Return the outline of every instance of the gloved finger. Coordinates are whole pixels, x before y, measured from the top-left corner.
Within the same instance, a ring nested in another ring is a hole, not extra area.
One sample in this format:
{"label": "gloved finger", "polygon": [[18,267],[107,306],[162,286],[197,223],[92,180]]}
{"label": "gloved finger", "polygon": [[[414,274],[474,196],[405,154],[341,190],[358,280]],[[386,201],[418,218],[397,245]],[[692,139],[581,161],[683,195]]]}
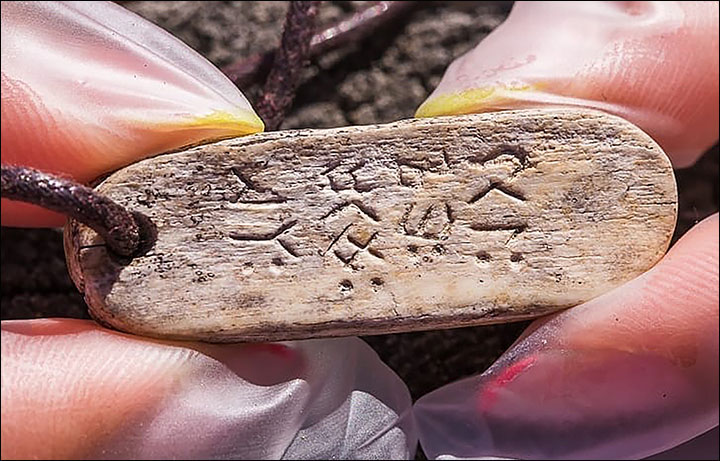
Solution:
{"label": "gloved finger", "polygon": [[[263,124],[240,91],[217,69],[201,56],[165,31],[112,2],[2,2],[2,76],[1,131],[2,163],[28,166],[87,182],[107,172],[151,155],[206,141],[263,131]],[[2,225],[25,226],[61,225],[64,218],[33,206],[2,200]]]}
{"label": "gloved finger", "polygon": [[423,448],[430,457],[449,455],[460,457],[494,456],[525,459],[637,459],[666,450],[705,432],[718,424],[718,214],[704,220],[688,232],[653,269],[630,282],[600,297],[551,317],[536,321],[506,353],[482,375],[452,384],[421,398],[415,408]]}
{"label": "gloved finger", "polygon": [[718,2],[633,1],[629,2],[517,2],[507,20],[472,50],[451,64],[437,88],[418,109],[417,117],[470,113],[551,105],[583,106],[603,110],[620,116],[634,123],[651,135],[668,154],[676,168],[690,165],[718,139],[718,54],[719,50]]}
{"label": "gloved finger", "polygon": [[149,459],[164,458],[322,459],[327,456],[338,458],[405,458],[413,456],[416,442],[407,388],[367,345],[357,338],[306,341],[289,343],[216,345],[149,341],[104,329],[89,321],[63,319],[2,322],[2,459],[25,458]]}

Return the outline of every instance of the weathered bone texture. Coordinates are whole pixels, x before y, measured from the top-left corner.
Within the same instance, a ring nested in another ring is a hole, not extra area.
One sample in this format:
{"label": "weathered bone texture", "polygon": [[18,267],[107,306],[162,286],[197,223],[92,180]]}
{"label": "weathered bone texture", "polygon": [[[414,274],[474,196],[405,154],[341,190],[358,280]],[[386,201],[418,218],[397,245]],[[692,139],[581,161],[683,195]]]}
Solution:
{"label": "weathered bone texture", "polygon": [[581,303],[626,282],[650,268],[666,251],[676,222],[677,196],[672,168],[664,153],[646,134],[622,119],[592,111],[557,109],[504,112],[470,116],[409,120],[384,125],[278,132],[224,141],[142,161],[114,173],[97,187],[105,195],[152,218],[158,229],[157,241],[145,255],[124,261],[107,253],[100,236],[74,221],[66,227],[66,251],[72,276],[96,319],[117,329],[145,336],[221,342],[370,334],[503,322],[534,317]]}

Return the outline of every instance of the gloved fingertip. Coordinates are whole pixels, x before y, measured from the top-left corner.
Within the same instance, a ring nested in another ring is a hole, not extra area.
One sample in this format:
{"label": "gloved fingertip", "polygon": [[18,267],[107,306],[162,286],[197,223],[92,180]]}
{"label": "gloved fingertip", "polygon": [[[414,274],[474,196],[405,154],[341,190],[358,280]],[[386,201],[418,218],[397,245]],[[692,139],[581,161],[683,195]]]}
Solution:
{"label": "gloved fingertip", "polygon": [[508,19],[472,50],[450,65],[437,88],[419,108],[415,116],[423,117],[549,106],[585,107],[601,110],[623,117],[637,125],[653,137],[667,153],[676,167],[689,166],[718,140],[718,2],[584,2],[580,3],[516,2]]}

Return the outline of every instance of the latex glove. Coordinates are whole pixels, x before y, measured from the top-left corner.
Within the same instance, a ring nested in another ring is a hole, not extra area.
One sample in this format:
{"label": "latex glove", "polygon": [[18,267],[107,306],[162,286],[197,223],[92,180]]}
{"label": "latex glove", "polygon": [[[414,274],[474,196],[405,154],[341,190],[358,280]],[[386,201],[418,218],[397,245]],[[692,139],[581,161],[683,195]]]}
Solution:
{"label": "latex glove", "polygon": [[[216,345],[155,341],[109,331],[89,321],[56,319],[2,322],[2,454],[2,458],[281,458],[404,458],[413,456],[416,444],[407,389],[366,344],[356,338],[256,345]],[[87,181],[140,158],[186,145],[259,131],[263,125],[241,93],[205,59],[165,32],[111,2],[2,2],[2,163],[25,165]],[[33,207],[2,200],[2,225],[56,225],[61,217]]]}
{"label": "latex glove", "polygon": [[[680,444],[718,425],[718,214],[704,220],[687,233],[654,268],[627,284],[582,305],[533,323],[520,339],[482,375],[451,384],[420,399],[415,408],[423,448],[428,456],[472,457],[491,456],[527,459],[607,459],[644,457]],[[554,105],[593,107],[626,117],[654,137],[678,167],[690,165],[718,139],[718,2],[517,2],[506,22],[466,55],[451,64],[436,90],[418,110],[419,117]]]}

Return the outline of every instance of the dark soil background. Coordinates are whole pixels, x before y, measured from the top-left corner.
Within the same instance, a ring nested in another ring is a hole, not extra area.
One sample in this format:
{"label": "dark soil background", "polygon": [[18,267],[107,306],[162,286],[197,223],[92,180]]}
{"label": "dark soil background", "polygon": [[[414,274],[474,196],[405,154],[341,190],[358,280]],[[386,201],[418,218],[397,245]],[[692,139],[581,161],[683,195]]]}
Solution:
{"label": "dark soil background", "polygon": [[[424,2],[408,14],[372,34],[368,39],[314,59],[298,92],[295,104],[281,128],[326,127],[387,122],[410,117],[439,81],[450,62],[472,47],[505,19],[513,2]],[[121,4],[171,32],[219,66],[275,47],[279,43],[287,2],[238,2],[192,1],[183,2],[132,1]],[[415,398],[456,379],[483,371],[516,339],[527,323],[510,324],[449,330],[376,336],[364,338],[406,382]],[[0,295],[3,319],[46,317],[87,317],[85,304],[67,275],[60,230],[3,229],[0,249],[1,273]],[[675,240],[696,222],[718,210],[718,150],[717,145],[692,168],[676,172],[681,202]],[[324,25],[351,13],[369,2],[332,1],[322,3],[318,21]],[[258,87],[242,88],[252,102],[258,96]]]}

